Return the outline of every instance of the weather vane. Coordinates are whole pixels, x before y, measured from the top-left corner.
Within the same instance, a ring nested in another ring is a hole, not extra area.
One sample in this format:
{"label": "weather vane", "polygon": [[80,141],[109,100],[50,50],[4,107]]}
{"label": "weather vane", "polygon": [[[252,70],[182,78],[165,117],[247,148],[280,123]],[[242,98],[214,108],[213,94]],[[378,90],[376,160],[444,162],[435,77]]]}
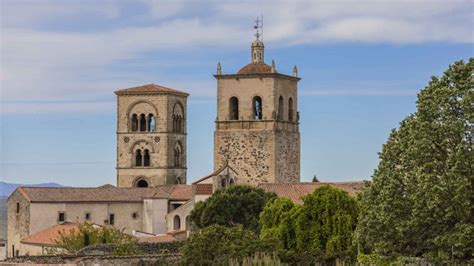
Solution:
{"label": "weather vane", "polygon": [[[254,28],[256,31],[255,37],[258,39],[259,39],[261,35],[262,39],[263,42],[263,13],[260,18],[258,16],[256,20],[255,19],[255,24]],[[261,34],[260,32],[261,29]]]}

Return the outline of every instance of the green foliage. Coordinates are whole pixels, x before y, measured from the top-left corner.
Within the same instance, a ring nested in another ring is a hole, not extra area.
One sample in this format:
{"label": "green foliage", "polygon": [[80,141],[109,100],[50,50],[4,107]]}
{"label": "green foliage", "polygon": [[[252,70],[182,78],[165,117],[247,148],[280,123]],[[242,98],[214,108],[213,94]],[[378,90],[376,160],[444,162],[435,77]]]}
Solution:
{"label": "green foliage", "polygon": [[184,243],[180,250],[183,256],[183,263],[186,265],[223,265],[228,264],[231,259],[241,262],[244,258],[248,257],[257,252],[274,252],[276,248],[275,244],[269,241],[264,241],[260,240],[257,234],[250,230],[245,230],[242,226],[234,227],[227,227],[219,225],[212,225],[192,234]]}
{"label": "green foliage", "polygon": [[246,229],[258,231],[258,218],[266,203],[270,200],[276,198],[276,194],[266,192],[262,189],[248,186],[232,186],[228,188],[217,190],[211,197],[204,201],[197,203],[191,213],[191,220],[196,227],[201,228],[216,224],[230,227],[238,225],[242,225]]}
{"label": "green foliage", "polygon": [[472,259],[474,248],[474,211],[473,207],[474,197],[473,146],[474,104],[473,80],[474,58],[466,62],[460,61],[451,65],[441,78],[433,77],[428,86],[418,94],[417,111],[402,121],[399,128],[392,131],[380,155],[380,162],[374,174],[372,183],[363,191],[361,199],[361,213],[357,230],[357,242],[362,252],[388,256],[426,257],[436,261],[451,259],[464,261]]}
{"label": "green foliage", "polygon": [[312,181],[313,182],[319,182],[319,181],[316,175],[314,175]]}
{"label": "green foliage", "polygon": [[120,249],[116,252],[122,252],[126,254],[130,254],[136,250],[131,247],[135,242],[133,237],[125,234],[121,231],[112,227],[95,227],[90,223],[80,224],[78,230],[72,229],[68,232],[59,232],[60,238],[55,241],[55,248],[50,251],[53,253],[57,253],[63,251],[63,250],[69,253],[73,253],[85,247],[85,246],[101,244],[119,244]]}
{"label": "green foliage", "polygon": [[355,256],[355,251],[352,242],[353,233],[356,225],[358,212],[356,200],[349,196],[345,191],[329,186],[322,186],[304,198],[304,205],[295,205],[288,199],[277,199],[268,203],[260,216],[261,234],[262,239],[278,239],[280,243],[280,257],[285,261],[293,263],[312,263],[320,261],[333,261],[337,259],[351,258]]}
{"label": "green foliage", "polygon": [[256,253],[249,257],[245,258],[241,261],[234,259],[230,259],[229,262],[229,266],[252,266],[256,265],[261,266],[279,266],[288,265],[280,261],[276,252],[272,252],[274,253]]}

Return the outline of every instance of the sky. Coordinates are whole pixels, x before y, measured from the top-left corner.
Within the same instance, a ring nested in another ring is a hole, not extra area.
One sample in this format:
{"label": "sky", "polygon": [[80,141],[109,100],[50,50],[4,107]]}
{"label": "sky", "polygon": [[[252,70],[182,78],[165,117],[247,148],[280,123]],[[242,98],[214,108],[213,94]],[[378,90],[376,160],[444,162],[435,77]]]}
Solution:
{"label": "sky", "polygon": [[474,4],[473,0],[373,1],[234,1],[72,0],[68,1],[42,0],[1,0],[0,5],[1,19],[0,90],[0,181],[20,183],[56,182],[69,186],[95,186],[107,183],[116,184],[116,105],[115,90],[150,83],[154,83],[188,92],[188,183],[210,173],[213,168],[213,133],[216,114],[216,65],[220,61],[223,73],[233,74],[250,61],[250,45],[254,38],[253,21],[262,13],[264,18],[265,58],[268,64],[274,58],[277,72],[291,74],[295,64],[302,79],[298,84],[301,142],[301,181],[310,181],[315,174],[320,181],[369,180],[378,163],[378,154],[390,133],[405,117],[416,110],[416,95],[429,81],[432,75],[440,76],[452,62],[468,59],[474,55]]}

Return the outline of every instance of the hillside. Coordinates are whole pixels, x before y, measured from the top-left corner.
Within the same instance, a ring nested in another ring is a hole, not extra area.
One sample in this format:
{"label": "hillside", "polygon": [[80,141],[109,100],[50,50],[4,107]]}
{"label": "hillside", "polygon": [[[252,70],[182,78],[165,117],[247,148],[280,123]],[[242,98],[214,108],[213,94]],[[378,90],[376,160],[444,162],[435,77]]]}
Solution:
{"label": "hillside", "polygon": [[62,185],[55,183],[51,183],[29,184],[25,184],[13,183],[1,182],[0,180],[0,238],[6,239],[7,235],[7,207],[6,202],[8,197],[17,187],[22,186],[32,186],[53,187],[59,187]]}
{"label": "hillside", "polygon": [[8,197],[17,187],[22,186],[31,186],[50,187],[61,187],[62,185],[55,183],[48,183],[30,184],[10,183],[0,181],[0,197]]}

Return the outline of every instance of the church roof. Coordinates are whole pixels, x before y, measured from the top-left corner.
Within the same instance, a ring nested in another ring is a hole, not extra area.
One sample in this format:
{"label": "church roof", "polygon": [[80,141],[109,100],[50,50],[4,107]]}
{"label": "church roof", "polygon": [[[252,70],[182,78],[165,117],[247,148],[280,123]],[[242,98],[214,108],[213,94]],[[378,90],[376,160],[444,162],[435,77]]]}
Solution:
{"label": "church roof", "polygon": [[115,92],[116,95],[138,94],[175,94],[183,96],[188,96],[189,94],[188,93],[173,89],[159,85],[153,84],[148,84],[140,86],[123,89],[121,89]]}
{"label": "church roof", "polygon": [[192,186],[181,184],[179,185],[163,185],[155,187],[143,188],[120,188],[112,186],[106,186],[90,188],[64,187],[20,187],[16,189],[23,195],[31,202],[141,202],[146,198],[180,200],[189,200],[192,196]]}
{"label": "church roof", "polygon": [[40,245],[55,245],[56,241],[60,239],[61,234],[68,236],[73,230],[78,233],[79,228],[79,224],[70,222],[66,222],[61,224],[55,225],[46,229],[33,234],[26,237],[21,240],[21,243],[25,244]]}
{"label": "church roof", "polygon": [[262,183],[257,186],[261,188],[266,191],[275,193],[279,197],[285,197],[291,199],[294,203],[301,204],[303,203],[302,198],[307,195],[313,192],[316,188],[327,185],[335,187],[348,192],[350,196],[355,196],[362,190],[364,186],[364,182],[360,181],[354,181],[352,182],[313,182],[291,183]]}
{"label": "church roof", "polygon": [[243,67],[238,71],[238,74],[257,74],[272,73],[272,69],[271,66],[264,63],[250,63]]}

